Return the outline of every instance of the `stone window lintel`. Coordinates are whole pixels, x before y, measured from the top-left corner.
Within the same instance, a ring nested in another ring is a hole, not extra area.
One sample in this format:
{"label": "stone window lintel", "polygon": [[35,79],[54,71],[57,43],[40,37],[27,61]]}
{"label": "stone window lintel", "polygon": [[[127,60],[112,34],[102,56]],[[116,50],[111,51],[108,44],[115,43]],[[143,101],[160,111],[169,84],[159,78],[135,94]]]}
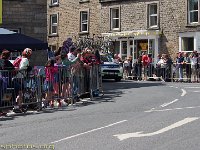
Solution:
{"label": "stone window lintel", "polygon": [[59,37],[59,35],[57,34],[49,34],[48,37]]}
{"label": "stone window lintel", "polygon": [[49,5],[50,9],[52,7],[59,7],[59,3],[55,4],[51,4]]}
{"label": "stone window lintel", "polygon": [[86,3],[90,2],[90,0],[79,0],[79,3]]}
{"label": "stone window lintel", "polygon": [[82,35],[89,35],[89,32],[80,32],[77,34]]}
{"label": "stone window lintel", "polygon": [[195,23],[193,24],[188,24],[184,27],[192,28],[199,27],[200,25],[200,23]]}

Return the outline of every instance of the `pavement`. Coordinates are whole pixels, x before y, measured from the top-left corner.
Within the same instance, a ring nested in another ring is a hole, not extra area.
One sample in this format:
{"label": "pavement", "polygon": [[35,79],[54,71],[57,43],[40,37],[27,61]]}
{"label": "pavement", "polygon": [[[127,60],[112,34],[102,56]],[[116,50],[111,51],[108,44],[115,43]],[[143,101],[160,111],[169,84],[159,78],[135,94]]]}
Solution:
{"label": "pavement", "polygon": [[200,149],[200,132],[199,128],[200,122],[200,105],[199,100],[200,88],[199,83],[195,84],[191,83],[170,83],[162,82],[128,81],[116,82],[108,80],[103,83],[105,93],[104,97],[100,97],[86,103],[81,103],[76,106],[72,106],[65,109],[52,110],[37,112],[30,112],[23,114],[15,114],[0,118],[0,149],[10,148],[15,149],[45,149],[68,150],[154,150],[196,150]]}

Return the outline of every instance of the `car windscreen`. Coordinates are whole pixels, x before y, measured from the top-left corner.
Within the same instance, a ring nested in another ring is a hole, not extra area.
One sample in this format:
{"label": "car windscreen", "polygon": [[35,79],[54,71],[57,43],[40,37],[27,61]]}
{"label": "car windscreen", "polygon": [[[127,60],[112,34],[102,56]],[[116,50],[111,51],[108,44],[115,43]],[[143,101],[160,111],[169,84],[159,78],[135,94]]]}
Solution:
{"label": "car windscreen", "polygon": [[101,55],[101,60],[104,62],[113,62],[113,60],[111,56],[107,55]]}

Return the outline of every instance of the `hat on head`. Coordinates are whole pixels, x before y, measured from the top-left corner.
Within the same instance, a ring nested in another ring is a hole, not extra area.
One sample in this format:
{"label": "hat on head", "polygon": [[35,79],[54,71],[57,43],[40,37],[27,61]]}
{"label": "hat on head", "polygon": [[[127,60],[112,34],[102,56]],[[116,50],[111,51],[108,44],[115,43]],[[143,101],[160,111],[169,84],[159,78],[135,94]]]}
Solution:
{"label": "hat on head", "polygon": [[10,51],[6,50],[3,50],[2,54],[1,55],[2,59],[8,59],[10,56]]}
{"label": "hat on head", "polygon": [[25,48],[23,52],[22,51],[22,55],[23,55],[27,57],[31,56],[32,54],[32,49],[28,48]]}

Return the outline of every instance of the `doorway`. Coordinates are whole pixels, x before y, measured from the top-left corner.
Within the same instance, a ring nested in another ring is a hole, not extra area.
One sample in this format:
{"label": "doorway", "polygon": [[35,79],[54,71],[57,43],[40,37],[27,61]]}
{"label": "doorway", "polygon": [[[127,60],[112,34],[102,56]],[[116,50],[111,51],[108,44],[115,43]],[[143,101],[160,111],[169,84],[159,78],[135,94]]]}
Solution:
{"label": "doorway", "polygon": [[134,40],[134,51],[133,56],[134,54],[134,60],[137,60],[142,53],[144,52],[148,54],[152,54],[152,58],[154,59],[155,51],[155,39],[148,39],[150,40],[146,39],[143,39],[139,40]]}
{"label": "doorway", "polygon": [[135,60],[139,58],[140,54],[141,56],[143,52],[148,53],[148,40],[146,39],[142,40],[134,40],[134,47],[135,45],[134,50],[134,58]]}

